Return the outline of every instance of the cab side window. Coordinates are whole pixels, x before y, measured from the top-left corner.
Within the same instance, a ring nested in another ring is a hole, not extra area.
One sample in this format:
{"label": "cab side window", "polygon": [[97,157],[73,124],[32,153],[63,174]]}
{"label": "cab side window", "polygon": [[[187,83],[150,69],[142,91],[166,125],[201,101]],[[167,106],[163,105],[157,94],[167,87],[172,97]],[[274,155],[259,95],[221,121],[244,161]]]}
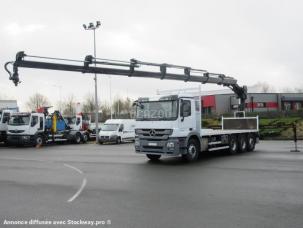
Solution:
{"label": "cab side window", "polygon": [[40,117],[39,120],[40,121],[39,124],[39,130],[43,130],[43,117]]}
{"label": "cab side window", "polygon": [[7,123],[9,121],[10,117],[10,113],[4,113],[2,121],[2,123]]}
{"label": "cab side window", "polygon": [[124,125],[122,123],[119,128],[119,132],[122,132],[124,129]]}
{"label": "cab side window", "polygon": [[34,126],[38,123],[38,116],[32,116],[31,126],[33,127]]}
{"label": "cab side window", "polygon": [[182,110],[181,108],[182,116],[185,117],[191,116],[191,101],[189,100],[183,100],[182,105]]}

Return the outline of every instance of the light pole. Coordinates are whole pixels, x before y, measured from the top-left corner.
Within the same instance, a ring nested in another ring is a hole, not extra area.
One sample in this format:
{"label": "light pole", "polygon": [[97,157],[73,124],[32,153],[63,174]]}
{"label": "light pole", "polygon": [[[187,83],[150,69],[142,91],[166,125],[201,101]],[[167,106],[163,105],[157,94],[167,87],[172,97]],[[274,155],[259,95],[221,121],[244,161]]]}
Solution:
{"label": "light pole", "polygon": [[[98,109],[99,111],[98,105],[98,101],[97,84],[97,75],[95,72],[95,78],[94,76],[95,84],[95,113],[96,133],[96,143],[98,143],[98,129],[99,131],[98,124]],[[96,21],[96,24],[95,24],[91,22],[87,25],[83,24],[83,28],[86,30],[93,30],[94,46],[94,58],[96,58],[96,39],[95,30],[100,27],[101,24],[100,21]],[[96,63],[95,61],[95,65],[96,67]]]}
{"label": "light pole", "polygon": [[111,76],[109,76],[109,80],[110,94],[110,114],[112,120],[112,91],[111,80]]}

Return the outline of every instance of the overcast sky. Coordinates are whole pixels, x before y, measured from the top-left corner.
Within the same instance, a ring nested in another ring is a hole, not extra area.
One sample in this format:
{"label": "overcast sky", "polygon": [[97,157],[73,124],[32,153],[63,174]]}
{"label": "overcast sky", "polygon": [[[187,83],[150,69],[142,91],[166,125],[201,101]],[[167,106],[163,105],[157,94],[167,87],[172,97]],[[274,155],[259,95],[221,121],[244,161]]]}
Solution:
{"label": "overcast sky", "polygon": [[[205,1],[201,0],[171,1],[158,0],[148,1],[139,0],[81,1],[2,0],[0,11],[0,62],[2,66],[6,61],[13,60],[17,52],[22,50],[29,54],[74,59],[83,59],[86,54],[93,54],[93,35],[91,31],[84,31],[82,24],[98,20],[103,24],[97,31],[97,57],[127,60],[134,58],[145,61],[186,65],[232,76],[238,79],[238,83],[250,86],[260,81],[266,82],[278,89],[285,87],[303,87],[303,1],[286,0],[237,0]],[[79,102],[86,95],[94,92],[93,75],[55,71],[20,69],[21,85],[15,87],[4,70],[0,70],[0,96],[17,99],[21,109],[32,94],[38,92],[47,96],[54,105],[59,99],[59,88],[62,87],[62,98],[74,95]],[[193,83],[119,77],[112,76],[112,96],[128,96],[133,97],[154,95],[157,89],[175,89],[199,86]],[[109,100],[109,77],[100,75],[98,85],[101,101]],[[203,85],[201,89],[220,89],[218,86]]]}

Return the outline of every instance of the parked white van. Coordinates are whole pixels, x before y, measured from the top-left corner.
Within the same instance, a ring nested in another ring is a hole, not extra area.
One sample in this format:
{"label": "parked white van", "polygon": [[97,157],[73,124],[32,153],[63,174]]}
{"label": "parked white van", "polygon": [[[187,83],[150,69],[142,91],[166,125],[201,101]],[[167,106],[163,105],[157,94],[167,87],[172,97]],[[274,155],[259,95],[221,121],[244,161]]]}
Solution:
{"label": "parked white van", "polygon": [[134,141],[135,139],[135,123],[136,123],[134,119],[108,119],[104,124],[101,129],[99,133],[99,136],[98,140],[100,144],[102,144],[106,142],[114,142],[118,144],[122,142],[129,141]]}

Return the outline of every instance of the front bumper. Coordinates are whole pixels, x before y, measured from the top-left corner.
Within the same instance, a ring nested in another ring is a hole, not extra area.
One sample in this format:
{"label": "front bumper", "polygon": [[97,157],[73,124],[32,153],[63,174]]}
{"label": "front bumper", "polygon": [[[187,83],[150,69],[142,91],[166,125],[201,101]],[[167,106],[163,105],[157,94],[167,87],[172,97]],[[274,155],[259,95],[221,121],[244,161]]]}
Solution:
{"label": "front bumper", "polygon": [[35,136],[25,135],[8,135],[7,138],[7,142],[11,145],[22,145],[33,144],[35,140],[34,137]]}
{"label": "front bumper", "polygon": [[[137,153],[148,154],[168,155],[175,156],[181,155],[186,153],[185,138],[169,138],[166,140],[154,140],[138,138],[135,138],[135,149]],[[173,147],[169,147],[166,145],[171,144],[175,145]]]}
{"label": "front bumper", "polygon": [[99,136],[99,142],[103,143],[110,142],[116,142],[118,137],[119,136]]}
{"label": "front bumper", "polygon": [[6,141],[7,137],[6,131],[0,131],[0,142],[2,142]]}

